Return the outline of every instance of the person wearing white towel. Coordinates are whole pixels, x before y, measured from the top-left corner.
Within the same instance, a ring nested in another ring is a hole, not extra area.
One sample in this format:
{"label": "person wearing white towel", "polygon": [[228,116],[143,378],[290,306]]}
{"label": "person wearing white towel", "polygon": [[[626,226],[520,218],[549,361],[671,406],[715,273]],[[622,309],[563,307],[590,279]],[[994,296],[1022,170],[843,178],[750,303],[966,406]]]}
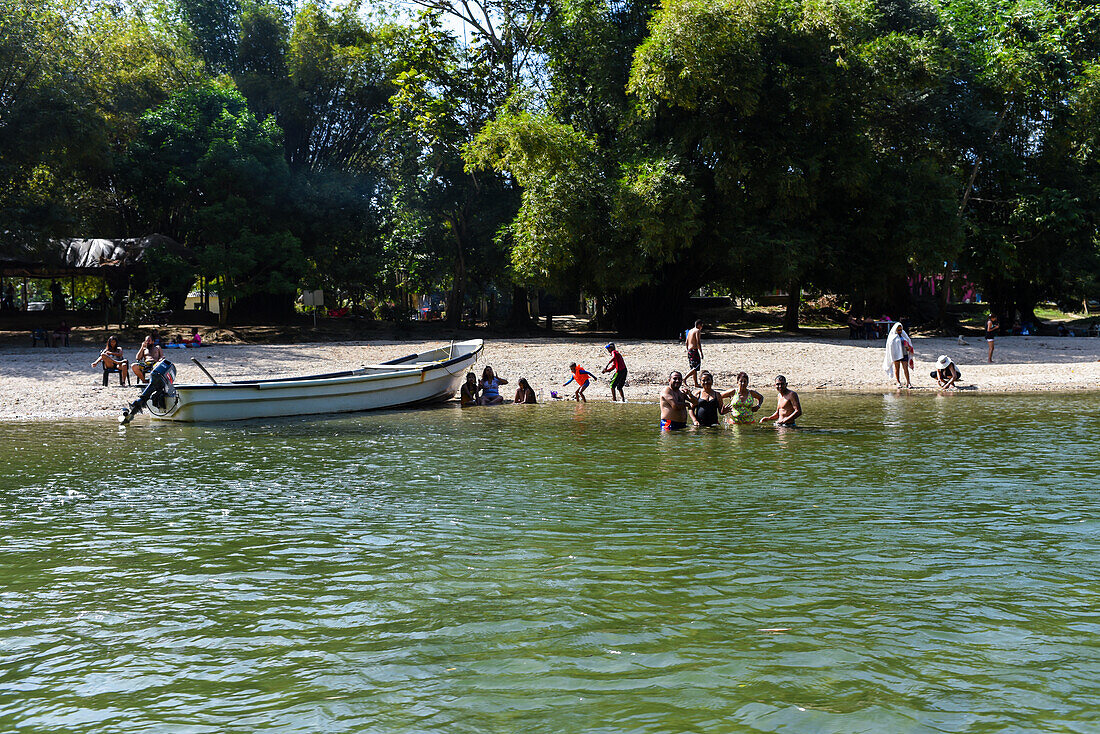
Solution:
{"label": "person wearing white towel", "polygon": [[900,322],[895,322],[891,328],[887,339],[883,364],[884,371],[888,377],[894,377],[898,387],[902,388],[901,377],[901,372],[904,371],[905,379],[905,388],[911,388],[909,364],[913,348],[911,340]]}

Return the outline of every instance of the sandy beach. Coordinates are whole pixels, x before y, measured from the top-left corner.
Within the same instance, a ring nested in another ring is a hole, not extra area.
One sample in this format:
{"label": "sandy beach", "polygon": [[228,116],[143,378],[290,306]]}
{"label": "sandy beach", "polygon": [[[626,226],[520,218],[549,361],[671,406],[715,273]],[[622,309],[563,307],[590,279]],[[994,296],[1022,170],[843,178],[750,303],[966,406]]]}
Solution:
{"label": "sandy beach", "polygon": [[[987,364],[985,340],[971,337],[961,346],[955,339],[915,337],[916,363],[913,375],[914,391],[931,395],[938,392],[928,376],[939,354],[949,354],[961,368],[963,390],[987,392],[1068,391],[1100,389],[1100,337],[998,337],[993,364]],[[791,387],[797,391],[886,392],[894,388],[881,369],[884,342],[804,337],[755,337],[704,340],[704,368],[714,372],[718,389],[732,388],[737,371],[749,372],[753,386],[771,398],[770,380],[779,372],[787,376]],[[114,417],[138,390],[119,386],[113,373],[108,387],[103,387],[100,367],[90,368],[100,349],[83,345],[66,348],[0,347],[0,420]],[[209,381],[189,359],[197,355],[218,380],[298,375],[337,370],[386,360],[445,343],[442,341],[384,341],[270,345],[214,344],[195,350],[166,350],[178,368],[178,383]],[[514,385],[517,378],[526,376],[543,400],[551,400],[550,392],[571,393],[571,388],[560,387],[568,378],[567,366],[572,360],[596,374],[608,363],[603,340],[579,338],[537,339],[488,339],[478,371],[487,363]],[[670,369],[687,370],[683,345],[678,342],[623,340],[617,343],[629,367],[626,395],[630,401],[653,402]],[[589,400],[610,400],[605,378],[587,389]],[[127,356],[133,358],[137,344],[124,344]],[[510,398],[514,392],[510,386],[501,391]]]}

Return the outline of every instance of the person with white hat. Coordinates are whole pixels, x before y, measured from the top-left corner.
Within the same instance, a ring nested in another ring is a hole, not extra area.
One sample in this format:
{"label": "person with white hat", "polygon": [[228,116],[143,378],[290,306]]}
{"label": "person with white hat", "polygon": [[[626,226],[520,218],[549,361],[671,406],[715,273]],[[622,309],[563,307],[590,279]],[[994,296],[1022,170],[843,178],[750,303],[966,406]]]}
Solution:
{"label": "person with white hat", "polygon": [[961,378],[961,373],[957,367],[949,357],[945,355],[941,355],[936,362],[936,369],[930,373],[930,377],[936,379],[940,388],[944,390],[956,387],[955,383]]}

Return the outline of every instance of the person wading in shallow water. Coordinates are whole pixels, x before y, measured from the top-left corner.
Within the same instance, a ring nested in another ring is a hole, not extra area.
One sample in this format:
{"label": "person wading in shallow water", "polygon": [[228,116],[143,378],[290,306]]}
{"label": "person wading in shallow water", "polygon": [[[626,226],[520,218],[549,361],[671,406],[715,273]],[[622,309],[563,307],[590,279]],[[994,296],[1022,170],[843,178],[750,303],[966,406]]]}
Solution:
{"label": "person wading in shallow water", "polygon": [[786,379],[782,374],[775,378],[775,385],[778,395],[778,403],[776,411],[771,415],[760,419],[761,423],[774,420],[777,426],[785,426],[794,427],[796,419],[802,415],[802,411],[797,393],[788,389]]}
{"label": "person wading in shallow water", "polygon": [[660,393],[660,421],[659,426],[662,431],[669,431],[682,429],[686,427],[688,422],[688,408],[696,404],[696,399],[689,393],[682,390],[683,378],[679,371],[675,371],[670,374],[669,383]]}
{"label": "person wading in shallow water", "polygon": [[724,404],[724,397],[713,388],[713,375],[708,371],[704,370],[699,374],[702,385],[700,392],[696,397],[696,404],[690,413],[693,423],[697,426],[714,426],[719,424],[720,416],[728,412],[730,408]]}

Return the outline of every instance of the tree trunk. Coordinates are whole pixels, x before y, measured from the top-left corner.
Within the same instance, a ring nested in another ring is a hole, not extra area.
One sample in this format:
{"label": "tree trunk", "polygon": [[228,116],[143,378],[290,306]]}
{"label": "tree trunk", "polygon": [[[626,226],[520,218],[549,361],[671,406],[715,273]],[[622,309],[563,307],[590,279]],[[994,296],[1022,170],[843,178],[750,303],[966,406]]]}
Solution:
{"label": "tree trunk", "polygon": [[528,298],[529,298],[528,292],[526,288],[518,285],[513,285],[512,294],[512,301],[509,320],[511,326],[518,329],[528,329],[531,325],[531,317]]}
{"label": "tree trunk", "polygon": [[783,329],[789,331],[798,331],[800,302],[801,296],[801,282],[793,279],[789,286],[786,308],[783,320]]}
{"label": "tree trunk", "polygon": [[447,311],[447,325],[453,328],[458,328],[462,326],[463,319],[464,301],[466,290],[466,272],[463,249],[461,241],[456,232],[457,248],[454,266],[454,273],[451,293],[449,297]]}

